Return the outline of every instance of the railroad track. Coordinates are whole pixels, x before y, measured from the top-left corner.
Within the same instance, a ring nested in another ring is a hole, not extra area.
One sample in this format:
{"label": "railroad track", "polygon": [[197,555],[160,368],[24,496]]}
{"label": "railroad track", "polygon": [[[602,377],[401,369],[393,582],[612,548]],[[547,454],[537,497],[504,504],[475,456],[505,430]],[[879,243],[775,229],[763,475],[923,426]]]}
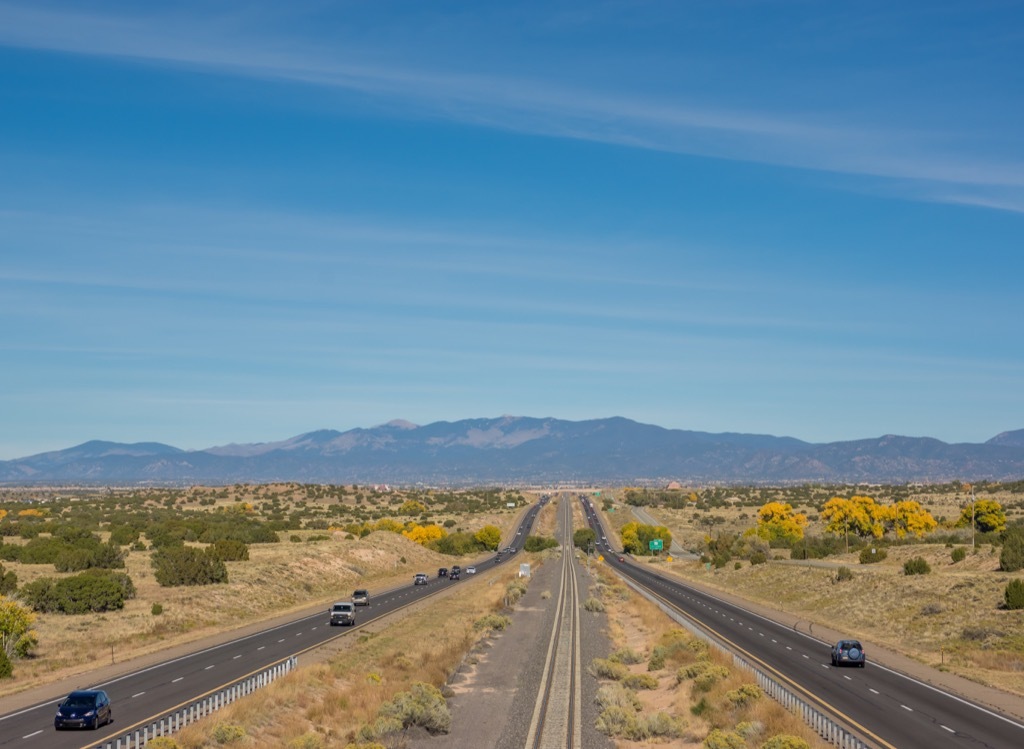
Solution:
{"label": "railroad track", "polygon": [[556,614],[545,659],[543,673],[526,743],[527,749],[582,749],[582,719],[580,632],[580,602],[578,578],[572,543],[572,500],[564,496],[560,502],[562,544],[561,573]]}

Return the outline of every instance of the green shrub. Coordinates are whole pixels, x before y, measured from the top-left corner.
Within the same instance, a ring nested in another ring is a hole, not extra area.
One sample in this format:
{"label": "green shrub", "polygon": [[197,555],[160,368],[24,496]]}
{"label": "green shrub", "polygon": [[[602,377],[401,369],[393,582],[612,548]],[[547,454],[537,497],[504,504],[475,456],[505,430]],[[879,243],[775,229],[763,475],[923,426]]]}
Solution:
{"label": "green shrub", "polygon": [[625,687],[636,690],[654,690],[658,688],[659,684],[658,679],[648,673],[644,673],[636,674],[630,673],[622,680]]}
{"label": "green shrub", "polygon": [[245,737],[246,733],[243,727],[236,724],[224,723],[220,723],[215,726],[211,732],[211,736],[217,743],[222,744],[232,743]]}
{"label": "green shrub", "polygon": [[17,576],[15,572],[11,571],[5,571],[3,564],[0,562],[0,595],[6,595],[16,590],[17,586]]}
{"label": "green shrub", "polygon": [[524,550],[528,552],[538,552],[543,551],[549,548],[554,548],[559,546],[558,541],[553,538],[540,536],[528,536],[524,544]]}
{"label": "green shrub", "polygon": [[759,699],[763,694],[761,689],[754,683],[745,684],[734,690],[727,692],[725,696],[727,700],[735,706],[743,706]]}
{"label": "green shrub", "polygon": [[1000,570],[1012,572],[1024,569],[1024,527],[1015,526],[1008,529],[1003,536],[1003,547],[1000,554]]}
{"label": "green shrub", "polygon": [[181,749],[180,744],[173,738],[165,736],[161,736],[147,740],[146,745],[147,749]]}
{"label": "green shrub", "polygon": [[324,745],[324,741],[323,737],[316,733],[312,732],[308,732],[300,736],[293,738],[287,745],[287,749],[323,749]]}
{"label": "green shrub", "polygon": [[922,557],[918,556],[910,559],[903,564],[904,575],[921,575],[928,574],[932,571],[926,560]]}
{"label": "green shrub", "polygon": [[399,693],[390,701],[381,706],[379,715],[384,718],[391,718],[400,722],[404,728],[420,726],[432,734],[447,734],[450,728],[451,715],[443,696],[437,688],[427,683],[419,682],[413,684],[409,691]]}
{"label": "green shrub", "polygon": [[192,547],[180,546],[166,546],[159,549],[153,556],[152,562],[157,582],[163,587],[203,585],[228,582],[228,575],[224,562],[214,558],[204,552]]}
{"label": "green shrub", "polygon": [[110,530],[110,542],[120,546],[125,546],[133,544],[139,539],[140,535],[139,530],[127,525],[119,525],[117,526],[112,526]]}
{"label": "green shrub", "polygon": [[840,539],[836,536],[829,535],[825,536],[805,536],[805,538],[794,541],[791,546],[791,559],[809,559],[822,558],[843,552],[844,547]]}
{"label": "green shrub", "polygon": [[623,647],[608,656],[608,660],[615,662],[629,665],[644,662],[644,655],[627,647]]}
{"label": "green shrub", "polygon": [[761,749],[810,749],[808,742],[801,738],[795,736],[783,734],[779,734],[770,738],[762,745]]}
{"label": "green shrub", "polygon": [[595,723],[597,730],[609,736],[618,737],[627,737],[635,735],[640,731],[638,715],[636,711],[617,706],[611,706],[601,711]]}
{"label": "green shrub", "polygon": [[845,566],[840,566],[836,573],[835,582],[839,583],[853,580],[854,576],[851,570]]}
{"label": "green shrub", "polygon": [[594,597],[588,597],[584,604],[585,609],[590,612],[602,612],[606,611],[604,603],[599,599]]}
{"label": "green shrub", "polygon": [[576,548],[587,551],[596,540],[596,534],[591,528],[582,528],[576,530],[573,534],[573,543]]}
{"label": "green shrub", "polygon": [[222,562],[231,561],[247,561],[249,558],[249,548],[247,544],[241,541],[233,539],[220,539],[212,543],[206,550],[206,553],[213,558]]}
{"label": "green shrub", "polygon": [[506,588],[505,601],[507,605],[511,606],[518,602],[526,592],[527,586],[523,578],[516,578],[509,582]]}
{"label": "green shrub", "polygon": [[1005,589],[1004,594],[1005,608],[1012,610],[1017,610],[1024,609],[1024,579],[1017,579],[1009,581]]}
{"label": "green shrub", "polygon": [[693,683],[694,687],[697,691],[706,692],[710,690],[716,682],[727,677],[729,673],[728,669],[722,666],[713,665],[709,665],[709,667],[702,673],[694,678]]}
{"label": "green shrub", "polygon": [[5,679],[13,677],[13,665],[5,650],[0,647],[0,679]]}
{"label": "green shrub", "polygon": [[767,563],[767,557],[765,553],[761,551],[754,551],[750,556],[750,561],[751,565],[759,565]]}
{"label": "green shrub", "polygon": [[738,570],[742,569],[742,564],[739,560],[734,563],[734,570]]}
{"label": "green shrub", "polygon": [[151,614],[155,616],[163,614],[163,608],[162,604],[154,602],[151,608]]}
{"label": "green shrub", "polygon": [[706,697],[701,697],[701,699],[690,707],[691,714],[698,717],[704,716],[712,712],[713,708],[712,706]]}
{"label": "green shrub", "polygon": [[963,561],[966,557],[966,549],[963,547],[958,547],[953,549],[951,553],[951,559],[954,564]]}
{"label": "green shrub", "polygon": [[80,548],[69,548],[60,552],[54,560],[53,564],[57,572],[78,572],[90,568],[92,564],[93,553],[89,550]]}
{"label": "green shrub", "polygon": [[868,564],[881,562],[887,558],[887,552],[884,548],[872,547],[865,547],[859,554],[859,560],[861,564]]}
{"label": "green shrub", "polygon": [[596,700],[602,709],[615,706],[637,712],[642,711],[642,704],[637,697],[634,691],[627,689],[619,682],[613,682],[600,685],[596,695]]}
{"label": "green shrub", "polygon": [[482,617],[474,622],[474,629],[479,630],[505,630],[511,623],[511,619],[507,616],[495,613],[491,613]]}
{"label": "green shrub", "polygon": [[81,614],[122,609],[125,600],[135,597],[134,584],[126,574],[99,570],[89,570],[78,575],[56,580],[44,577],[27,584],[22,588],[21,594],[26,603],[36,610],[45,613]]}
{"label": "green shrub", "polygon": [[747,749],[747,745],[745,739],[738,734],[732,731],[725,731],[716,728],[711,731],[705,739],[702,745],[705,749]]}
{"label": "green shrub", "polygon": [[591,670],[597,677],[619,681],[625,679],[629,674],[628,669],[620,663],[614,662],[610,660],[601,658],[594,658],[591,663]]}

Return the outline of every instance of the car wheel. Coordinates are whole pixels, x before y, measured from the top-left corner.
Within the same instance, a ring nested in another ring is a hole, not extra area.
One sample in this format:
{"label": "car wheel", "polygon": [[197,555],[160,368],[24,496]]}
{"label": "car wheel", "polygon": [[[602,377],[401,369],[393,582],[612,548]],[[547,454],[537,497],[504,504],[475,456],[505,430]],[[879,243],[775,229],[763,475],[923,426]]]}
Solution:
{"label": "car wheel", "polygon": [[861,661],[859,665],[860,668],[864,668],[866,664],[864,661]]}
{"label": "car wheel", "polygon": [[90,729],[96,731],[99,727],[99,717],[97,714],[93,719],[91,724]]}

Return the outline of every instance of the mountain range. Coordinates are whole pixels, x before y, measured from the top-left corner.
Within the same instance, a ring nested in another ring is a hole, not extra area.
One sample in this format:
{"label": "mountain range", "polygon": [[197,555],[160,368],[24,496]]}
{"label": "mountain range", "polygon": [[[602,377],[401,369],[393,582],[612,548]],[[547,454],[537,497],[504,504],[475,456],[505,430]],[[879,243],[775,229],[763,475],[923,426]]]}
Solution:
{"label": "mountain range", "polygon": [[399,420],[371,428],[313,431],[277,442],[226,445],[188,451],[157,442],[125,444],[95,440],[66,449],[0,462],[0,482],[8,484],[71,483],[121,485],[142,483],[165,484],[218,484],[293,481],[305,483],[378,483],[456,486],[495,484],[536,484],[562,482],[653,483],[675,481],[713,483],[871,482],[876,483],[933,482],[952,480],[1016,480],[1024,478],[1024,429],[1002,433],[983,443],[947,443],[934,439],[888,435],[872,439],[813,444],[789,437],[667,429],[618,417],[581,421],[505,416],[418,425]]}

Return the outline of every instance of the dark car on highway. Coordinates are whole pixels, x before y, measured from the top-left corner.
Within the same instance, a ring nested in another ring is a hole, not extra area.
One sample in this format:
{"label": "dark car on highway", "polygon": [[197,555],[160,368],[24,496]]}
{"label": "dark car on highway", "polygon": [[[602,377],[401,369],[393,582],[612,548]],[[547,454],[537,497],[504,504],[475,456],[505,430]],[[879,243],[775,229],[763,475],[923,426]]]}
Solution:
{"label": "dark car on highway", "polygon": [[112,714],[109,696],[103,690],[77,690],[70,693],[58,707],[54,720],[55,729],[60,730],[66,728],[86,728],[95,729],[112,721]]}
{"label": "dark car on highway", "polygon": [[855,665],[863,668],[866,662],[864,650],[860,642],[853,640],[841,640],[832,647],[831,656],[832,665],[837,667],[843,665]]}

